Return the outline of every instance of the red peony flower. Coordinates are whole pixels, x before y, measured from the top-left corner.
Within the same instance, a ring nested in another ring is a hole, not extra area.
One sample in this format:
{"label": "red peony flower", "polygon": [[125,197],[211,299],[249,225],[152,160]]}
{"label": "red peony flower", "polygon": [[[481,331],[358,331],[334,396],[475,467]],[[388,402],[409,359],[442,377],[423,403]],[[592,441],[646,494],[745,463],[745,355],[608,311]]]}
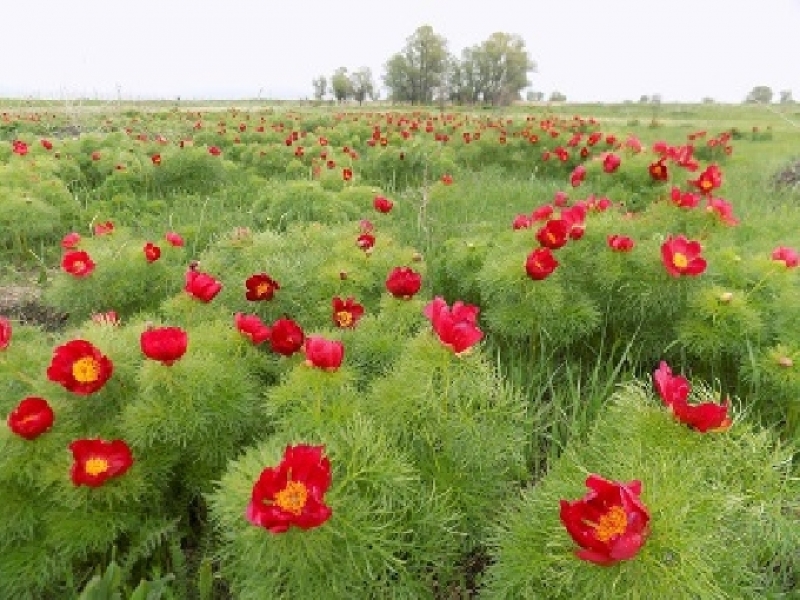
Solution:
{"label": "red peony flower", "polygon": [[42,139],[41,142],[42,147],[49,151],[52,150],[53,146],[52,142],[46,139]]}
{"label": "red peony flower", "polygon": [[375,243],[375,236],[370,233],[362,233],[357,237],[356,244],[358,247],[366,253],[371,253]]}
{"label": "red peony flower", "polygon": [[673,186],[670,196],[672,203],[681,208],[694,208],[698,206],[701,197],[691,192],[682,192],[679,187]]}
{"label": "red peony flower", "polygon": [[546,278],[557,268],[559,264],[549,248],[543,247],[534,250],[528,255],[525,265],[526,271],[529,277],[535,280],[542,280]]}
{"label": "red peony flower", "polygon": [[454,180],[451,174],[443,174],[440,179],[443,184],[448,186],[452,184]]}
{"label": "red peony flower", "polygon": [[160,166],[162,161],[162,158],[160,154],[153,154],[151,157],[151,161],[154,166]]}
{"label": "red peony flower", "polygon": [[382,213],[388,213],[392,210],[393,206],[393,202],[385,197],[380,196],[376,196],[373,201],[373,205],[376,210]]}
{"label": "red peony flower", "polygon": [[258,345],[269,340],[271,336],[271,331],[269,327],[265,325],[257,315],[245,315],[241,313],[236,313],[234,317],[234,323],[239,332],[250,338],[254,345]]}
{"label": "red peony flower", "polygon": [[341,328],[351,328],[355,326],[364,313],[364,307],[358,303],[352,297],[348,297],[345,301],[338,297],[334,297],[332,301],[333,311],[333,320],[336,325]]}
{"label": "red peony flower", "polygon": [[780,246],[771,252],[771,258],[776,261],[780,261],[784,263],[787,268],[793,268],[800,265],[800,254],[795,250],[788,247]]}
{"label": "red peony flower", "polygon": [[165,234],[165,239],[171,246],[176,247],[184,247],[184,241],[182,237],[176,232],[170,231]]}
{"label": "red peony flower", "polygon": [[708,196],[716,189],[720,187],[722,182],[722,173],[718,166],[711,164],[699,175],[697,179],[689,180],[688,183],[698,188],[702,194]]}
{"label": "red peony flower", "polygon": [[634,246],[634,241],[629,237],[615,234],[607,236],[607,240],[608,246],[613,250],[619,252],[628,252],[632,250]]}
{"label": "red peony flower", "polygon": [[123,475],[134,463],[130,447],[122,440],[107,441],[100,439],[80,439],[71,443],[69,447],[73,455],[73,464],[71,470],[71,479],[75,486],[85,485],[91,487],[98,487],[102,485],[109,479]]}
{"label": "red peony flower", "polygon": [[584,235],[586,226],[585,222],[587,211],[587,206],[583,203],[578,203],[567,209],[562,210],[560,217],[567,225],[569,237],[574,240],[580,240]]}
{"label": "red peony flower", "polygon": [[730,404],[729,400],[719,404],[711,402],[694,405],[688,404],[688,398],[692,388],[689,383],[683,376],[673,376],[671,369],[667,363],[662,361],[654,374],[655,387],[659,395],[677,420],[702,433],[727,430],[733,422],[728,415]]}
{"label": "red peony flower", "polygon": [[210,302],[222,289],[222,284],[213,277],[205,273],[196,270],[196,266],[194,264],[186,271],[184,292],[185,291],[199,300],[206,303]]}
{"label": "red peony flower", "polygon": [[9,346],[11,341],[12,335],[12,330],[11,321],[6,317],[0,315],[0,351],[6,350]]}
{"label": "red peony flower", "polygon": [[533,222],[532,218],[526,214],[518,214],[514,219],[512,223],[512,228],[515,230],[527,229],[530,228]]}
{"label": "red peony flower", "polygon": [[211,155],[215,156],[219,156],[221,154],[221,150],[219,147],[215,146],[209,146],[208,151]]}
{"label": "red peony flower", "polygon": [[114,232],[114,225],[112,221],[108,221],[96,224],[93,229],[95,235],[98,236],[109,234]]}
{"label": "red peony flower", "polygon": [[81,236],[76,232],[71,232],[63,237],[61,243],[62,248],[67,249],[75,249],[79,244],[81,240]]}
{"label": "red peony flower", "polygon": [[536,233],[536,238],[541,246],[553,250],[561,248],[567,243],[569,227],[566,221],[561,219],[551,219]]}
{"label": "red peony flower", "polygon": [[250,301],[268,301],[273,299],[275,291],[280,289],[280,285],[265,273],[255,274],[248,278],[245,283],[246,289],[246,299]]}
{"label": "red peony flower", "polygon": [[348,182],[352,180],[353,174],[352,169],[348,168],[344,168],[342,171],[342,177],[344,181]]}
{"label": "red peony flower", "polygon": [[324,446],[295,445],[287,446],[280,464],[276,467],[268,467],[263,470],[253,487],[251,499],[245,514],[249,522],[276,534],[286,532],[292,525],[306,530],[325,524],[332,514],[331,508],[324,504],[324,496],[331,483],[331,470],[329,458],[323,456]]}
{"label": "red peony flower", "polygon": [[662,159],[649,165],[649,172],[652,180],[657,181],[666,181],[668,178],[668,170]]}
{"label": "red peony flower", "polygon": [[99,151],[95,151],[91,153],[91,160],[94,161],[99,161],[101,157],[101,155]]}
{"label": "red peony flower", "polygon": [[143,248],[146,260],[150,263],[157,261],[161,255],[161,251],[160,247],[156,245],[151,242],[147,242]]}
{"label": "red peony flower", "polygon": [[341,341],[329,340],[316,336],[311,336],[305,339],[305,347],[306,365],[323,369],[329,371],[336,371],[341,365],[344,355],[344,346]]}
{"label": "red peony flower", "polygon": [[585,483],[589,491],[582,499],[574,501],[560,500],[560,518],[568,533],[582,549],[576,551],[577,558],[604,566],[633,558],[643,545],[649,533],[648,524],[650,516],[640,497],[642,485],[640,481],[633,481],[626,483],[607,480],[596,474],[588,475]]}
{"label": "red peony flower", "polygon": [[56,348],[47,371],[47,376],[50,381],[60,384],[69,391],[81,395],[89,395],[101,389],[112,375],[113,371],[113,362],[97,348],[86,340],[78,339],[68,342]]}
{"label": "red peony flower", "polygon": [[572,187],[578,187],[582,184],[585,179],[587,173],[586,169],[583,165],[579,165],[575,167],[570,175],[570,183]]}
{"label": "red peony flower", "polygon": [[433,329],[442,344],[449,347],[458,355],[468,351],[483,338],[483,332],[477,327],[476,322],[479,310],[477,306],[466,304],[460,301],[455,301],[451,309],[443,298],[438,296],[424,308],[423,315],[431,321]]}
{"label": "red peony flower", "polygon": [[394,297],[406,299],[410,299],[420,290],[422,281],[421,275],[409,267],[396,267],[388,274],[385,284],[386,288]]}
{"label": "red peony flower", "polygon": [[696,241],[689,241],[683,236],[674,237],[670,236],[661,246],[662,260],[669,274],[675,277],[679,277],[683,275],[695,276],[704,272],[708,263],[700,254],[702,250],[700,243]]}
{"label": "red peony flower", "polygon": [[8,415],[7,424],[13,433],[27,440],[32,440],[44,433],[51,428],[54,422],[54,413],[48,402],[44,399],[37,397],[27,397],[21,401],[13,411]]}
{"label": "red peony flower", "polygon": [[568,194],[563,191],[557,191],[554,196],[553,205],[559,208],[567,206],[568,202]]}
{"label": "red peony flower", "polygon": [[305,338],[303,330],[295,321],[287,318],[280,318],[272,324],[271,331],[270,344],[273,351],[284,356],[289,356],[302,349]]}
{"label": "red peony flower", "polygon": [[12,152],[20,156],[26,156],[29,150],[27,143],[20,140],[14,140],[12,143]]}
{"label": "red peony flower", "polygon": [[531,217],[531,221],[547,221],[552,215],[554,210],[553,206],[548,204],[537,208],[532,212]]}
{"label": "red peony flower", "polygon": [[725,225],[734,226],[738,225],[739,220],[734,217],[732,205],[728,202],[721,198],[714,198],[710,196],[707,196],[707,203],[706,210],[711,213],[715,213]]}
{"label": "red peony flower", "polygon": [[149,327],[140,335],[140,348],[147,358],[158,361],[167,366],[171,366],[185,354],[188,344],[188,335],[186,331],[178,327]]}
{"label": "red peony flower", "polygon": [[621,158],[617,155],[613,153],[610,153],[605,155],[603,162],[603,171],[610,174],[615,172],[619,167],[621,163]]}
{"label": "red peony flower", "polygon": [[65,272],[78,278],[85,277],[91,274],[94,270],[96,266],[87,252],[83,251],[69,251],[63,256],[61,264],[62,268]]}

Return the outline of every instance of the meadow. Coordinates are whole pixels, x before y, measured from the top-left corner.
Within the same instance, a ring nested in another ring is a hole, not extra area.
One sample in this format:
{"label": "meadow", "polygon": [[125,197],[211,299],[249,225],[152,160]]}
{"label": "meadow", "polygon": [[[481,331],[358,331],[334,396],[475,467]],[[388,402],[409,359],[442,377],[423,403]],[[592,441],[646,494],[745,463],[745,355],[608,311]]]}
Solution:
{"label": "meadow", "polygon": [[523,105],[500,109],[262,103],[58,103],[0,100],[0,413],[7,423],[0,431],[0,599],[508,598],[559,599],[800,599],[800,241],[800,182],[785,174],[800,161],[800,109],[795,105]]}

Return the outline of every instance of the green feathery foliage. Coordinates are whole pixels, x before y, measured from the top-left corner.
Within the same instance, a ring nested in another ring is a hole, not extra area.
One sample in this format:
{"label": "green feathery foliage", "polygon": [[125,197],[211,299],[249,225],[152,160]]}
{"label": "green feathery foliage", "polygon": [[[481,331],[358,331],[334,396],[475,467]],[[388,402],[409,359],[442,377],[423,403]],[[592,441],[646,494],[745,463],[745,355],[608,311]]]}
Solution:
{"label": "green feathery foliage", "polygon": [[[776,446],[775,437],[740,420],[727,433],[700,434],[671,419],[667,410],[655,404],[642,387],[630,386],[618,393],[586,440],[576,440],[540,483],[506,510],[498,521],[493,543],[496,561],[490,570],[484,595],[488,598],[685,598],[780,597],[782,581],[791,581],[791,573],[775,574],[775,568],[798,571],[796,550],[800,541],[797,513],[798,481],[791,478],[791,450]],[[603,568],[574,557],[575,546],[559,519],[559,499],[575,500],[585,495],[584,480],[590,472],[618,481],[642,480],[642,501],[651,513],[650,534],[636,558]]]}

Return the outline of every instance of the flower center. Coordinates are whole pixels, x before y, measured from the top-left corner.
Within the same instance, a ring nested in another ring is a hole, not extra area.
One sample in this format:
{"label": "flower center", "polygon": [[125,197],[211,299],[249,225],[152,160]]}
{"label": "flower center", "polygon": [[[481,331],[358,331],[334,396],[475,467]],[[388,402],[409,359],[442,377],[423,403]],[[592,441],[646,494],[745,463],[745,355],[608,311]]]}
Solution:
{"label": "flower center", "polygon": [[352,314],[348,311],[338,311],[335,316],[337,324],[341,327],[350,327],[353,323],[353,319]]}
{"label": "flower center", "polygon": [[674,266],[680,269],[685,269],[688,265],[688,260],[685,254],[681,253],[674,253],[672,260]]}
{"label": "flower center", "polygon": [[626,514],[621,506],[613,506],[606,514],[601,517],[595,527],[595,537],[598,541],[607,542],[612,538],[625,532],[628,523]]}
{"label": "flower center", "polygon": [[79,272],[85,270],[85,263],[82,261],[75,261],[73,264],[73,269],[75,272]]}
{"label": "flower center", "polygon": [[703,190],[707,190],[712,189],[713,185],[711,181],[707,179],[702,179],[700,183],[700,185]]}
{"label": "flower center", "polygon": [[285,511],[296,515],[300,515],[306,503],[308,495],[308,490],[304,483],[296,481],[289,481],[284,489],[276,493],[274,501],[276,505]]}
{"label": "flower center", "polygon": [[95,359],[87,356],[75,361],[72,367],[72,372],[74,379],[80,383],[85,383],[97,381],[99,377],[99,365]]}
{"label": "flower center", "polygon": [[86,461],[85,466],[85,470],[88,475],[92,476],[96,476],[106,472],[109,468],[109,464],[107,460],[103,458],[94,457]]}
{"label": "flower center", "polygon": [[264,282],[257,285],[256,290],[257,296],[262,297],[268,295],[271,289],[271,284]]}

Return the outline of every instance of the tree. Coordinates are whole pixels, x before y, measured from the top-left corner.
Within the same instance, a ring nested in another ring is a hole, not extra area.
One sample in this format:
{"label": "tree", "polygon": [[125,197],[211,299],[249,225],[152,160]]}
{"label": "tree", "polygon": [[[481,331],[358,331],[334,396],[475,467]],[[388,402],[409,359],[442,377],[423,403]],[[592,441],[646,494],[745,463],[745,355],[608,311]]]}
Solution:
{"label": "tree", "polygon": [[782,90],[780,93],[780,98],[779,102],[782,104],[793,104],[792,90]]}
{"label": "tree", "polygon": [[374,99],[376,95],[375,92],[375,87],[371,70],[367,67],[362,67],[350,76],[350,84],[352,92],[352,97],[361,105],[366,98]]}
{"label": "tree", "polygon": [[327,93],[327,80],[324,75],[320,75],[320,76],[312,81],[312,85],[314,90],[314,98],[319,101],[323,99]]}
{"label": "tree", "polygon": [[553,91],[550,96],[549,99],[550,102],[565,102],[567,98],[564,94],[558,91]]}
{"label": "tree", "polygon": [[772,102],[773,92],[770,87],[761,85],[753,88],[747,96],[745,100],[746,103],[757,103],[768,104]]}
{"label": "tree", "polygon": [[331,79],[332,92],[337,102],[342,102],[353,96],[353,90],[351,81],[348,75],[348,71],[346,67],[339,67],[334,73]]}
{"label": "tree", "polygon": [[529,90],[526,95],[526,100],[529,102],[542,102],[544,99],[544,92]]}
{"label": "tree", "polygon": [[385,67],[384,85],[390,90],[392,100],[409,101],[414,104],[433,102],[434,90],[441,88],[446,74],[448,57],[446,38],[435,33],[430,25],[422,25],[407,40],[404,49],[390,58]]}
{"label": "tree", "polygon": [[521,90],[529,86],[528,73],[534,70],[536,66],[525,48],[525,42],[520,36],[496,31],[484,42],[472,49],[471,57],[477,67],[476,90],[483,101],[493,105],[508,104],[519,98]]}

